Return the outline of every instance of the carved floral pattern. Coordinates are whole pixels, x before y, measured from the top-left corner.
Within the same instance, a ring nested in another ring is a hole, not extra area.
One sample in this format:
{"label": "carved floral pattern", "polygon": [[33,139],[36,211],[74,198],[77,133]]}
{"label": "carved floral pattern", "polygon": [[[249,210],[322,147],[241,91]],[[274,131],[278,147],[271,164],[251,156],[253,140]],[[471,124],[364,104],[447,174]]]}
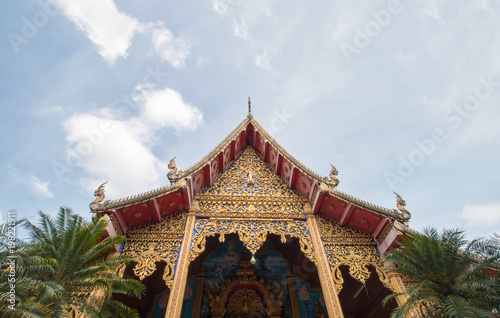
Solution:
{"label": "carved floral pattern", "polygon": [[189,261],[193,261],[197,256],[205,250],[206,237],[220,234],[219,240],[223,243],[226,234],[237,233],[241,241],[252,254],[255,254],[266,240],[268,234],[275,234],[280,236],[283,243],[286,242],[286,235],[299,238],[300,250],[312,261],[316,262],[313,246],[306,221],[296,220],[261,220],[235,219],[204,219],[196,221],[191,249],[189,257]]}
{"label": "carved floral pattern", "polygon": [[369,266],[375,269],[381,282],[387,287],[392,289],[392,284],[390,284],[387,274],[384,272],[382,262],[376,248],[376,244],[373,241],[371,236],[351,228],[342,227],[336,222],[321,216],[317,218],[320,234],[331,270],[334,277],[335,285],[338,294],[342,288],[344,280],[340,270],[340,266],[345,265],[349,267],[349,274],[363,284],[370,277]]}
{"label": "carved floral pattern", "polygon": [[239,217],[283,217],[304,218],[303,204],[308,200],[289,188],[286,184],[259,156],[252,147],[247,147],[236,161],[215,181],[213,185],[203,193],[196,195],[195,199],[200,200],[200,210],[197,217],[226,217],[230,216]]}
{"label": "carved floral pattern", "polygon": [[127,233],[128,237],[123,252],[131,256],[137,263],[134,268],[134,272],[141,280],[150,275],[156,270],[156,262],[161,261],[166,263],[163,278],[167,286],[171,287],[173,280],[175,264],[178,258],[185,227],[186,215],[180,213],[176,215],[164,218],[161,223],[151,223],[130,229]]}
{"label": "carved floral pattern", "polygon": [[[207,286],[206,290],[210,299],[210,309],[212,317],[267,317],[276,318],[281,316],[282,306],[282,298],[285,288],[284,284],[274,288],[265,283],[264,279],[256,277],[253,272],[252,274],[240,276],[229,280],[221,287],[216,286]],[[235,290],[236,287],[244,285],[248,287]],[[261,295],[255,293],[257,288]]]}

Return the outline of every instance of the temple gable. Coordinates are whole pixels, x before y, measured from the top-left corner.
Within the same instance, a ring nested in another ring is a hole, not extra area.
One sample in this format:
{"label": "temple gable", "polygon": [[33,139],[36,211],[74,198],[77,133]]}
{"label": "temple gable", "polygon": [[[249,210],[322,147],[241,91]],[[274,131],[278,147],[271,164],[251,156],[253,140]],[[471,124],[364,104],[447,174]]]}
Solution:
{"label": "temple gable", "polygon": [[194,197],[199,201],[200,207],[197,217],[220,217],[263,218],[305,218],[304,205],[308,200],[289,188],[285,182],[265,163],[252,147],[248,146],[224,173],[218,176],[211,187]]}

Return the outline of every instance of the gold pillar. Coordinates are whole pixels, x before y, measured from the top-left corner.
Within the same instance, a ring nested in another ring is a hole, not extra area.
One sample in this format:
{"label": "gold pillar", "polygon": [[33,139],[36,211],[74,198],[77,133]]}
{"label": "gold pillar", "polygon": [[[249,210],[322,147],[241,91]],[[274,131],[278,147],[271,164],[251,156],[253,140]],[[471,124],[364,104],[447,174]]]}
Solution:
{"label": "gold pillar", "polygon": [[196,219],[196,211],[190,211],[187,218],[184,234],[184,238],[182,243],[180,252],[176,267],[174,279],[168,302],[167,310],[164,318],[175,318],[180,317],[182,309],[183,301],[187,279],[189,264],[188,258],[193,236],[193,232]]}
{"label": "gold pillar", "polygon": [[[399,274],[399,273],[391,271],[388,274],[389,281],[391,285],[393,290],[397,293],[403,293],[406,289]],[[399,306],[403,305],[406,301],[408,299],[404,295],[400,295],[396,297],[396,300]]]}
{"label": "gold pillar", "polygon": [[200,316],[203,297],[204,287],[205,274],[205,270],[202,266],[201,273],[197,275],[196,285],[195,290],[195,295],[192,313],[191,317],[195,318]]}
{"label": "gold pillar", "polygon": [[312,214],[312,209],[310,207],[304,207],[307,215],[307,221],[311,238],[312,238],[316,256],[318,273],[329,317],[332,318],[344,318],[340,302],[337,294],[333,277],[322,242],[317,223],[316,216]]}
{"label": "gold pillar", "polygon": [[296,289],[295,280],[294,276],[291,271],[290,268],[287,268],[287,275],[286,275],[288,283],[289,294],[292,313],[292,317],[295,318],[300,318],[300,313]]}

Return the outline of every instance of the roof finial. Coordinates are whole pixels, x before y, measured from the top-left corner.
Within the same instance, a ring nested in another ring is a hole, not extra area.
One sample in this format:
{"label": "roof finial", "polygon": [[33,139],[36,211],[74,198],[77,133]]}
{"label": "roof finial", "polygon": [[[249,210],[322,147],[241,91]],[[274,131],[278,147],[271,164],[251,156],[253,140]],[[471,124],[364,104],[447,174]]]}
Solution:
{"label": "roof finial", "polygon": [[411,217],[411,215],[409,211],[405,209],[406,203],[406,202],[399,194],[394,191],[392,192],[396,195],[397,201],[397,207],[400,212],[401,216],[405,219],[402,221],[407,222]]}
{"label": "roof finial", "polygon": [[89,205],[91,211],[94,212],[104,205],[100,202],[104,201],[105,197],[105,186],[108,181],[106,181],[99,186],[97,190],[94,191],[94,194],[95,198]]}
{"label": "roof finial", "polygon": [[250,118],[254,118],[253,117],[251,113],[251,99],[249,95],[248,100],[248,116],[246,117]]}

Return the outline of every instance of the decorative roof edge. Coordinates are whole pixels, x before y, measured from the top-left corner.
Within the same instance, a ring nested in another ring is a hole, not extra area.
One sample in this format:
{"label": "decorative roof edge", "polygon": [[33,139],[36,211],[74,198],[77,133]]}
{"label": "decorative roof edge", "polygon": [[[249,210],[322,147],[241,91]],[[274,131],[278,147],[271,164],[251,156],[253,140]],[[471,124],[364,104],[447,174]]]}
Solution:
{"label": "decorative roof edge", "polygon": [[[179,181],[170,185],[166,185],[146,192],[115,200],[109,201],[105,201],[95,212],[101,212],[116,208],[123,208],[133,204],[137,204],[168,193],[183,187],[186,183],[185,178],[203,167],[208,162],[218,155],[220,151],[236,137],[251,122],[265,139],[284,157],[296,166],[299,170],[315,180],[321,185],[325,181],[325,177],[323,177],[308,168],[288,152],[250,115],[244,120],[225,138],[205,156],[187,169],[180,172]],[[407,221],[410,218],[405,218],[395,209],[389,209],[370,203],[331,187],[325,186],[322,190],[336,197],[347,201],[357,206],[388,217],[403,221]]]}
{"label": "decorative roof edge", "polygon": [[287,159],[300,169],[303,172],[309,176],[321,182],[324,178],[319,175],[308,168],[293,156],[288,153],[274,138],[270,136],[264,128],[255,120],[251,118],[251,122],[258,130],[273,146],[275,148],[281,153],[281,155]]}
{"label": "decorative roof edge", "polygon": [[401,216],[399,212],[395,209],[390,209],[377,205],[371,203],[358,198],[336,189],[328,188],[326,192],[336,197],[347,201],[358,207],[364,208],[382,215],[399,220],[404,221],[408,220]]}
{"label": "decorative roof edge", "polygon": [[237,136],[240,132],[246,128],[246,125],[251,121],[248,117],[240,123],[233,131],[216,146],[206,155],[201,159],[197,162],[185,170],[179,171],[181,172],[179,178],[184,178],[195,172],[200,169],[209,161],[210,161],[219,154],[219,152]]}
{"label": "decorative roof edge", "polygon": [[105,201],[100,207],[95,210],[95,212],[101,212],[116,208],[123,208],[133,204],[137,204],[168,193],[178,189],[185,185],[185,182],[181,185],[183,179],[203,167],[207,162],[211,160],[229,143],[243,130],[252,118],[250,116],[244,120],[225,138],[205,156],[186,170],[180,171],[179,181],[170,185],[166,185],[149,191],[119,199],[110,201]]}
{"label": "decorative roof edge", "polygon": [[[395,209],[389,209],[370,203],[331,187],[326,187],[322,189],[336,197],[350,202],[355,205],[383,215],[389,217],[403,221],[406,221],[410,218],[405,218]],[[296,166],[304,173],[315,180],[320,184],[326,179],[308,168],[293,156],[288,153],[274,138],[270,136],[260,124],[251,118],[251,121],[258,130],[282,155],[284,157]]]}
{"label": "decorative roof edge", "polygon": [[167,194],[179,189],[185,186],[186,182],[183,180],[178,182],[170,185],[166,185],[152,190],[131,196],[126,197],[115,200],[105,201],[103,205],[96,210],[96,212],[103,212],[111,209],[120,208],[124,208],[131,205],[141,203],[157,197],[161,195]]}

